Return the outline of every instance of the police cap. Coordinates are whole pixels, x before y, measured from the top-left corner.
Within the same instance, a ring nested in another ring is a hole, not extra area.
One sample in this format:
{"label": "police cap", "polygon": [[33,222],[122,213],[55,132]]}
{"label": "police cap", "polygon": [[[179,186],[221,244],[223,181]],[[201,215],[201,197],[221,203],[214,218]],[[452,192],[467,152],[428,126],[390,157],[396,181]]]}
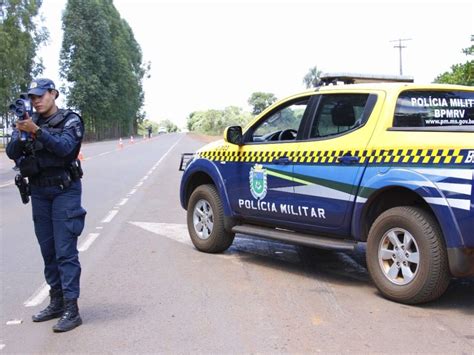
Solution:
{"label": "police cap", "polygon": [[54,82],[50,79],[44,78],[40,78],[32,81],[28,89],[28,95],[30,95],[43,96],[47,90],[55,90],[57,94],[56,95],[56,99],[59,95],[59,93],[55,86]]}

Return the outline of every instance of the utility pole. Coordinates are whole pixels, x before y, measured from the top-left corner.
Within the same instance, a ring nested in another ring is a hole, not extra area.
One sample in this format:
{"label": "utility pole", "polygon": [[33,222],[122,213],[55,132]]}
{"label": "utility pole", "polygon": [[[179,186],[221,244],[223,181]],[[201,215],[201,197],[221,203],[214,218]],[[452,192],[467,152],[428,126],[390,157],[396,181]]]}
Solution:
{"label": "utility pole", "polygon": [[402,45],[402,41],[408,41],[412,39],[410,38],[408,39],[402,39],[392,40],[389,42],[398,42],[398,45],[395,45],[394,48],[398,48],[399,50],[399,59],[400,71],[400,75],[403,75],[402,64],[402,49],[407,47]]}

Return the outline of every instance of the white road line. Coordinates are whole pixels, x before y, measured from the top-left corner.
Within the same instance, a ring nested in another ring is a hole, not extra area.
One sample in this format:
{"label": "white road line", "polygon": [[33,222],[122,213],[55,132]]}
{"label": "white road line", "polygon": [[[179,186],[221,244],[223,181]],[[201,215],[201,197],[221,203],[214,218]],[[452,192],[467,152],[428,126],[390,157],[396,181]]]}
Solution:
{"label": "white road line", "polygon": [[128,200],[128,198],[124,198],[117,204],[120,206],[122,206],[126,204]]}
{"label": "white road line", "polygon": [[109,211],[107,216],[100,222],[102,223],[108,223],[112,221],[112,220],[119,211],[117,210],[113,210]]}
{"label": "white road line", "polygon": [[137,184],[135,187],[139,187],[143,185],[143,181],[141,181],[138,183]]}
{"label": "white road line", "polygon": [[[48,297],[50,288],[44,281],[43,283],[28,300],[24,302],[24,307],[33,307],[38,305],[42,303]],[[79,251],[83,251],[87,250],[99,235],[99,233],[90,233],[85,240],[78,249]],[[155,164],[151,170],[146,175],[150,175],[177,144],[182,140],[184,136],[181,136]],[[115,209],[110,211],[108,214],[100,223],[109,223],[115,216],[120,210]],[[123,198],[119,204],[120,205],[124,205],[128,200],[128,198]],[[133,194],[138,190],[134,189],[129,192],[128,196]],[[6,346],[4,344],[0,344],[0,351]],[[104,227],[96,227],[96,229],[101,229]],[[2,185],[1,187],[9,185]],[[83,159],[88,160],[89,158]]]}
{"label": "white road line", "polygon": [[3,350],[4,349],[6,345],[4,344],[0,344],[0,350]]}
{"label": "white road line", "polygon": [[36,291],[28,300],[24,302],[24,306],[27,307],[33,307],[38,305],[42,303],[48,296],[50,287],[44,282],[43,283]]}
{"label": "white road line", "polygon": [[145,222],[141,222],[129,221],[129,223],[151,232],[190,246],[193,246],[192,242],[188,235],[188,229],[186,224],[160,223]]}
{"label": "white road line", "polygon": [[6,325],[19,325],[23,323],[23,320],[19,319],[13,319],[8,321],[7,320]]}
{"label": "white road line", "polygon": [[[194,246],[189,236],[188,228],[186,224],[162,223],[145,222],[141,222],[129,221],[129,223],[148,231],[167,238],[194,248]],[[231,248],[224,254],[219,254],[215,256],[224,259],[229,259],[235,264],[242,266],[244,263],[240,260],[241,256],[238,248]]]}
{"label": "white road line", "polygon": [[158,161],[155,165],[156,168],[162,161],[170,152],[183,138],[185,136],[181,136],[168,150]]}
{"label": "white road line", "polygon": [[6,187],[14,184],[14,182],[10,182],[8,183],[7,183],[0,185],[0,188]]}
{"label": "white road line", "polygon": [[78,251],[83,252],[85,251],[90,247],[100,234],[98,233],[89,233],[82,243],[78,248]]}

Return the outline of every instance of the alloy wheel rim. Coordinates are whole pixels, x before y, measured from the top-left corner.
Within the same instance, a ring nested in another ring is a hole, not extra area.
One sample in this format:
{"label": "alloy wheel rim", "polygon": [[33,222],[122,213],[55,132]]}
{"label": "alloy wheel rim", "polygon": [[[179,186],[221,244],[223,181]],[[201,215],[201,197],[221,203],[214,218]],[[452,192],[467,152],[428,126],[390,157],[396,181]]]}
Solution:
{"label": "alloy wheel rim", "polygon": [[214,219],[213,212],[212,208],[210,204],[207,200],[201,199],[196,204],[194,208],[193,215],[193,223],[194,229],[198,237],[203,240],[207,240],[210,236],[213,230]]}
{"label": "alloy wheel rim", "polygon": [[379,265],[385,277],[391,282],[397,285],[405,285],[413,281],[418,272],[420,263],[419,248],[415,239],[408,231],[402,228],[393,228],[386,232],[381,239],[378,250],[378,257]]}

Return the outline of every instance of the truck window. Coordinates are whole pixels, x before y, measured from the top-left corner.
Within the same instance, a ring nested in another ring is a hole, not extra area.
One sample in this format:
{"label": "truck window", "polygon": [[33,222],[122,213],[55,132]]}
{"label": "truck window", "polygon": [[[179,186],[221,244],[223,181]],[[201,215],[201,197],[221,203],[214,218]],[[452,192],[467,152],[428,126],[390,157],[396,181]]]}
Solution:
{"label": "truck window", "polygon": [[308,104],[309,97],[305,97],[289,104],[280,107],[262,119],[254,129],[251,139],[252,142],[283,141],[288,141],[295,140],[304,114]]}
{"label": "truck window", "polygon": [[394,116],[393,127],[441,127],[464,126],[474,126],[474,92],[458,91],[405,91],[400,94],[398,98]]}
{"label": "truck window", "polygon": [[362,125],[367,117],[365,108],[370,94],[329,94],[322,97],[317,110],[316,116],[311,127],[310,138],[316,138],[334,135],[346,132]]}

